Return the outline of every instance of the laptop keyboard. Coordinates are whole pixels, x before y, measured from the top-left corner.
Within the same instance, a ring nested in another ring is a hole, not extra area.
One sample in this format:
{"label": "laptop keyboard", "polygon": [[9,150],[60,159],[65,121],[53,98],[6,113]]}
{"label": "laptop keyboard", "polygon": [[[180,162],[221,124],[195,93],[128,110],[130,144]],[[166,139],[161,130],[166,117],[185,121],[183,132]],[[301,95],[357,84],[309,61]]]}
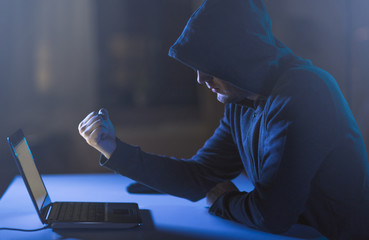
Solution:
{"label": "laptop keyboard", "polygon": [[75,222],[103,222],[105,217],[105,203],[77,202],[55,202],[50,213],[49,219],[54,221]]}

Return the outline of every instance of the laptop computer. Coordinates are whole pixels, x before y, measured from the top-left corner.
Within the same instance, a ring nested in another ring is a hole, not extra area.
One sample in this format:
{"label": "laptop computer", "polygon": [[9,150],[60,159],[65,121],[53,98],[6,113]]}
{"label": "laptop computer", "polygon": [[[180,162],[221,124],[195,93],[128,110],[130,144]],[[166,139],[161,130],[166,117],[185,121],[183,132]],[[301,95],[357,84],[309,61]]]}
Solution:
{"label": "laptop computer", "polygon": [[101,228],[108,229],[131,228],[142,224],[141,219],[137,203],[119,203],[97,202],[52,202],[42,179],[37,168],[32,154],[22,130],[20,129],[7,139],[9,145],[14,159],[21,174],[38,215],[42,223],[56,229],[85,228]]}

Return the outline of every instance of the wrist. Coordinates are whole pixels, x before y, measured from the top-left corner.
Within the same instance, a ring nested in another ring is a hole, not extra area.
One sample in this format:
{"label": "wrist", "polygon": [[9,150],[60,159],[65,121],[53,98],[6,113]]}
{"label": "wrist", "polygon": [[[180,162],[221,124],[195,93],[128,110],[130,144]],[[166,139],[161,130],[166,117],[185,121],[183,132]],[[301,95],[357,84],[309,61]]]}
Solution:
{"label": "wrist", "polygon": [[116,141],[113,142],[113,143],[105,147],[101,152],[107,159],[110,159],[111,156],[115,150],[117,145],[116,146]]}
{"label": "wrist", "polygon": [[110,158],[112,154],[112,153],[105,152],[101,152],[105,157],[106,159],[110,159]]}

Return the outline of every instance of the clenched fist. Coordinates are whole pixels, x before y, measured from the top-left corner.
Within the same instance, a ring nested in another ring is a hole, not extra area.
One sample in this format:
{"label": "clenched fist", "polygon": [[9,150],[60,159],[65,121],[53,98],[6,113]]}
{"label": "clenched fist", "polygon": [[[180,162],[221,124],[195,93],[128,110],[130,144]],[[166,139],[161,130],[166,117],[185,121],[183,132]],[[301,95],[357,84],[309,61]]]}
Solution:
{"label": "clenched fist", "polygon": [[82,120],[78,127],[79,132],[81,136],[85,139],[88,144],[96,149],[100,152],[107,158],[109,159],[111,155],[114,151],[116,147],[116,136],[113,124],[112,123],[109,118],[108,112],[105,108],[101,108],[98,113],[94,111],[88,115],[84,120]]}

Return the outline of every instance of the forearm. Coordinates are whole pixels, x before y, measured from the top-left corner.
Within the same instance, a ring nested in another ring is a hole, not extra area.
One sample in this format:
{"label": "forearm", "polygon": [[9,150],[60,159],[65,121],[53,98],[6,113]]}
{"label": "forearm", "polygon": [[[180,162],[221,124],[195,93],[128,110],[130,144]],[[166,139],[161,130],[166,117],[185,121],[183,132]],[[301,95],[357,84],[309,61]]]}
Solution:
{"label": "forearm", "polygon": [[117,139],[117,148],[111,156],[109,160],[102,156],[100,160],[100,164],[134,180],[145,184],[159,191],[180,197],[186,198],[193,201],[196,201],[204,197],[207,192],[217,183],[211,176],[210,170],[203,166],[197,162],[190,160],[184,160],[149,154],[142,151],[139,147],[135,147],[124,143]]}

